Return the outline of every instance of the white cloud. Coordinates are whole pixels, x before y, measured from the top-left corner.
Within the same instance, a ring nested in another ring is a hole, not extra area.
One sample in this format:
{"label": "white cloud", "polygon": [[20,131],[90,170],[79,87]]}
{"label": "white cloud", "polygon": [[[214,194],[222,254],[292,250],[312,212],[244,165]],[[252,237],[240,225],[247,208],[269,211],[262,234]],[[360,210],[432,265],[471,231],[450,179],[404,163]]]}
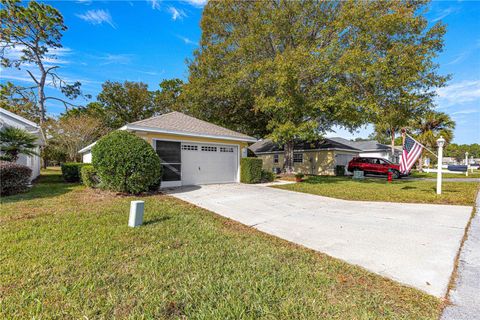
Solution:
{"label": "white cloud", "polygon": [[151,4],[152,9],[157,10],[161,9],[160,8],[160,1],[158,0],[147,0],[147,2]]}
{"label": "white cloud", "polygon": [[455,13],[459,11],[459,10],[460,9],[451,7],[446,9],[445,9],[440,12],[438,16],[433,19],[432,18],[432,22],[436,22],[445,18],[450,15],[450,14]]}
{"label": "white cloud", "polygon": [[437,90],[438,97],[437,98],[439,104],[443,107],[447,107],[453,105],[457,105],[480,100],[480,80],[465,80],[460,82],[452,84],[448,86]]}
{"label": "white cloud", "polygon": [[97,25],[105,23],[109,24],[111,27],[115,29],[116,27],[110,14],[108,10],[99,9],[97,10],[89,10],[82,14],[77,14],[77,17],[94,25]]}
{"label": "white cloud", "polygon": [[2,72],[0,79],[3,83],[3,81],[11,80],[23,82],[27,83],[31,83],[33,84],[34,82],[32,78],[25,76],[20,76],[12,74],[8,74],[8,73],[2,71],[1,74]]}
{"label": "white cloud", "polygon": [[182,19],[185,17],[187,17],[187,15],[182,9],[178,9],[172,6],[168,8],[169,13],[172,15],[172,18],[174,21],[178,19]]}
{"label": "white cloud", "polygon": [[[68,55],[73,51],[69,48],[63,47],[61,48],[51,48],[45,55],[43,60],[46,65],[53,64],[67,64],[70,62],[64,58]],[[26,47],[23,45],[17,45],[14,47],[9,47],[5,49],[4,56],[9,59],[14,60],[18,60],[24,54],[23,51]],[[25,67],[31,66],[33,64],[27,63],[21,64]]]}
{"label": "white cloud", "polygon": [[470,53],[470,51],[466,51],[456,56],[456,58],[446,64],[447,65],[457,64],[458,63],[463,61],[467,58]]}
{"label": "white cloud", "polygon": [[472,109],[467,109],[458,111],[452,113],[452,115],[456,115],[469,114],[480,112],[480,110]]}
{"label": "white cloud", "polygon": [[193,6],[198,7],[202,7],[209,1],[207,0],[183,0]]}
{"label": "white cloud", "polygon": [[115,64],[127,64],[131,63],[133,58],[134,58],[134,55],[130,54],[108,54],[108,53],[104,56],[100,57],[100,58],[103,62],[102,61],[101,65]]}
{"label": "white cloud", "polygon": [[185,44],[194,45],[198,45],[198,43],[186,37],[178,35],[177,37],[182,40]]}

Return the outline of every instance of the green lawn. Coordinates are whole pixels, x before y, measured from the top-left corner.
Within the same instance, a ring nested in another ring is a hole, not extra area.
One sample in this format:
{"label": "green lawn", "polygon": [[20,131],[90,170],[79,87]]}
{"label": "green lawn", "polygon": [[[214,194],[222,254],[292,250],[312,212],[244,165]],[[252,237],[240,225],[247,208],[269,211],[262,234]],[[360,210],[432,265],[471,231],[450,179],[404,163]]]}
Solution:
{"label": "green lawn", "polygon": [[29,193],[2,198],[0,218],[0,319],[109,318],[166,319],[170,318],[213,319],[437,319],[441,308],[440,300],[414,289],[406,287],[343,262],[264,234],[199,208],[164,195],[145,196],[146,210],[144,227],[132,229],[127,227],[129,202],[139,197],[124,197],[109,193],[87,189],[77,184],[67,184],[60,182],[56,171],[49,171]]}
{"label": "green lawn", "polygon": [[[479,170],[475,170],[472,174],[469,170],[469,174],[468,177],[464,174],[466,173],[461,174],[443,173],[442,176],[443,178],[480,178],[480,172]],[[417,178],[436,178],[438,174],[434,173],[418,172],[414,172],[409,176]]]}
{"label": "green lawn", "polygon": [[350,177],[340,177],[310,176],[304,181],[300,183],[276,186],[276,188],[308,193],[330,197],[349,200],[380,201],[417,203],[429,203],[463,205],[473,205],[479,184],[471,182],[443,182],[442,187],[442,195],[436,195],[436,181],[431,181],[411,180],[399,179],[392,182],[388,183],[385,178],[368,178],[364,180],[354,180]]}

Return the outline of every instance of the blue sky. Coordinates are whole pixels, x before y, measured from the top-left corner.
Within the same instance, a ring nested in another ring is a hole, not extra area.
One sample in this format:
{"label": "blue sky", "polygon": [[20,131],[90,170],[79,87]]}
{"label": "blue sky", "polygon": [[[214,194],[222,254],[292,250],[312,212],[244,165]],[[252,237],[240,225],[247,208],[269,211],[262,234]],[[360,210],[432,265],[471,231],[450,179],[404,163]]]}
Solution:
{"label": "blue sky", "polygon": [[[64,48],[56,52],[61,67],[60,72],[67,79],[81,81],[85,92],[95,96],[100,91],[102,83],[107,80],[118,81],[142,81],[150,85],[150,89],[156,89],[162,80],[176,77],[186,80],[188,72],[185,60],[190,58],[200,38],[201,32],[199,25],[205,0],[165,1],[156,0],[144,1],[98,1],[81,0],[77,1],[44,1],[60,10],[69,29],[65,33],[63,39]],[[452,78],[447,87],[438,90],[437,109],[449,113],[457,123],[454,142],[461,143],[480,143],[480,2],[470,1],[439,1],[432,2],[426,16],[431,23],[441,20],[447,24],[447,33],[445,37],[445,50],[439,55],[440,70],[442,74],[452,74]],[[28,77],[22,71],[1,69],[1,81],[12,81],[19,84],[27,84]],[[332,136],[342,136],[346,138],[367,137],[372,128],[368,126],[353,134],[339,128],[327,135]],[[54,102],[47,105],[49,114],[56,115],[64,111],[63,105]],[[84,100],[78,102],[83,104],[89,101]]]}

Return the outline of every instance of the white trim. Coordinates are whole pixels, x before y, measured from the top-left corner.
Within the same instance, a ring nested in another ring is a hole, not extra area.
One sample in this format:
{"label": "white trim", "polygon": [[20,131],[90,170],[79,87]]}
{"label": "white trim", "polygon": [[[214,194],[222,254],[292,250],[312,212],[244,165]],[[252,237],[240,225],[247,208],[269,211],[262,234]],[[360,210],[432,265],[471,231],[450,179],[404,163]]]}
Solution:
{"label": "white trim", "polygon": [[37,124],[18,115],[2,108],[0,108],[0,113],[3,113],[13,118],[30,126],[34,127],[38,129],[41,128]]}
{"label": "white trim", "polygon": [[253,138],[242,138],[227,136],[218,135],[200,134],[183,132],[181,131],[165,130],[154,128],[135,125],[128,124],[118,129],[121,130],[135,130],[140,131],[160,133],[167,134],[177,135],[193,137],[199,137],[217,139],[229,140],[236,141],[253,142],[257,142],[257,139]]}
{"label": "white trim", "polygon": [[86,153],[86,152],[91,150],[93,146],[98,142],[96,141],[78,151],[78,153]]}

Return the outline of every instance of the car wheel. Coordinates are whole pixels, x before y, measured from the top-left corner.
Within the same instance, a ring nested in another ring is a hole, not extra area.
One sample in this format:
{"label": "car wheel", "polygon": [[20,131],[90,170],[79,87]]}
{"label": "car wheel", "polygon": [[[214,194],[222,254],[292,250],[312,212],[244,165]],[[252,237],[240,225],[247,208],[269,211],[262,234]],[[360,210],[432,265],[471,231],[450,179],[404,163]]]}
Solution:
{"label": "car wheel", "polygon": [[393,170],[392,172],[394,180],[395,179],[400,179],[401,177],[400,172],[397,170]]}

